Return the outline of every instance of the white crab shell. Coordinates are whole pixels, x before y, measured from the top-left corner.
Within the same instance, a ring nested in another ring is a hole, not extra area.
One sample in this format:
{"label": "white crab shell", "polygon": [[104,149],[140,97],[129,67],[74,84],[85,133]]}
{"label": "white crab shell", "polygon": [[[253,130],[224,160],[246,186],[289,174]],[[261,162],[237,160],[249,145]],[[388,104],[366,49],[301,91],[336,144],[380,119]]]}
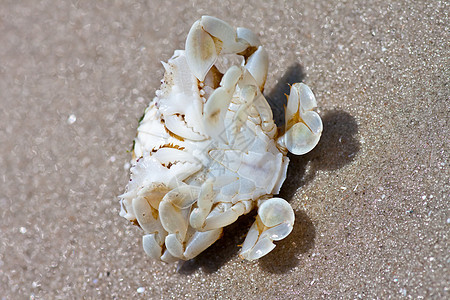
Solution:
{"label": "white crab shell", "polygon": [[[312,109],[316,106],[314,95],[305,84],[294,84],[286,111],[287,126],[281,135],[273,120],[271,108],[262,94],[267,71],[267,55],[255,35],[247,29],[240,28],[236,31],[223,21],[210,17],[203,17],[192,26],[186,45],[186,51],[176,50],[172,58],[164,65],[165,73],[162,85],[141,120],[135,140],[130,179],[125,194],[121,195],[122,209],[120,215],[142,228],[145,233],[143,239],[144,250],[150,256],[167,262],[192,259],[221,237],[222,228],[236,221],[238,217],[258,206],[258,215],[243,245],[240,256],[249,260],[256,259],[270,252],[275,246],[272,241],[282,239],[291,232],[294,221],[294,213],[290,205],[282,198],[272,198],[279,190],[285,179],[289,160],[286,155],[288,150],[300,155],[312,149],[318,141],[323,127],[320,118]],[[243,55],[245,59],[241,66],[231,66],[223,76],[214,65],[218,55],[226,51]],[[209,62],[205,55],[213,45],[216,57]]]}

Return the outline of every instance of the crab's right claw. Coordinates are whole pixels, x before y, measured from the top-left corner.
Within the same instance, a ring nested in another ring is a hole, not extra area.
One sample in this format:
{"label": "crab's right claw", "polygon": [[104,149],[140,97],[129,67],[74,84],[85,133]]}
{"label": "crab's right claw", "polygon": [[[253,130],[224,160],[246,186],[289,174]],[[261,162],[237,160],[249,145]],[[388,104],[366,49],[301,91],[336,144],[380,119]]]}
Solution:
{"label": "crab's right claw", "polygon": [[258,213],[256,220],[250,229],[242,246],[239,256],[244,259],[251,260],[259,259],[261,257],[265,255],[275,248],[273,241],[277,241],[282,239],[289,235],[293,228],[295,217],[293,210],[289,203],[283,199],[279,198],[272,198],[265,201],[259,206]]}
{"label": "crab's right claw", "polygon": [[304,154],[312,150],[317,144],[320,138],[323,128],[322,120],[319,115],[315,112],[313,110],[317,105],[314,94],[308,86],[302,83],[297,83],[292,86],[286,109],[286,131],[280,142],[292,153],[298,155]]}

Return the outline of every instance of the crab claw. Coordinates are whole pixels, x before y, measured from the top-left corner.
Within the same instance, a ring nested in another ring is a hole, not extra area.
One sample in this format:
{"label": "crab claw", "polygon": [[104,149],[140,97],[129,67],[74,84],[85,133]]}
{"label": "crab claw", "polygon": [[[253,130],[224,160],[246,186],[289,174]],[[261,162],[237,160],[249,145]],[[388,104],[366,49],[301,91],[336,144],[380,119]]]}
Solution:
{"label": "crab claw", "polygon": [[317,144],[320,138],[323,128],[322,121],[320,117],[316,112],[312,111],[317,105],[314,95],[310,88],[306,85],[302,83],[297,83],[292,86],[286,109],[285,117],[286,121],[286,130],[284,135],[279,138],[278,142],[280,146],[287,148],[292,153],[298,155],[304,154],[312,150]]}
{"label": "crab claw", "polygon": [[187,37],[185,49],[186,49],[186,55],[188,64],[193,74],[201,81],[203,81],[206,75],[209,70],[214,64],[217,59],[220,49],[217,49],[215,43],[213,39],[208,33],[204,31],[201,24],[201,20],[199,20],[194,23],[189,32]]}
{"label": "crab claw", "polygon": [[[251,42],[255,43],[259,42],[256,36],[248,33],[248,30],[240,29],[239,32],[244,38],[239,38],[236,30],[224,21],[210,16],[203,16],[200,20],[196,21],[191,28],[188,34],[185,45],[187,61],[192,72],[200,81],[203,81],[206,75],[217,59],[220,53],[238,53],[243,51],[249,47]],[[250,42],[246,42],[248,38]]]}
{"label": "crab claw", "polygon": [[295,217],[292,207],[290,206],[288,202],[281,198],[272,198],[265,201],[259,206],[258,213],[256,220],[250,229],[242,246],[239,256],[244,259],[251,260],[259,259],[261,257],[265,255],[275,248],[273,241],[277,241],[282,239],[289,235],[293,228]]}

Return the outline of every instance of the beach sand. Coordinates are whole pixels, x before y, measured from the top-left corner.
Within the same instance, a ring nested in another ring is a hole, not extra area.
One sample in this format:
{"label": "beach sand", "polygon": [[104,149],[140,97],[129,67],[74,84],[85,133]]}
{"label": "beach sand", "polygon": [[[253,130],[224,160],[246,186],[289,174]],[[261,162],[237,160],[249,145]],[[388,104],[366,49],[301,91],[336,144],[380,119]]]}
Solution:
{"label": "beach sand", "polygon": [[[128,299],[132,298],[217,299],[331,299],[376,298],[449,299],[449,293],[449,128],[449,3],[445,1],[345,1],[251,1],[234,4],[230,1],[52,1],[2,1],[0,8],[0,299]],[[278,121],[290,83],[304,81],[315,93],[324,125],[323,137],[315,150],[301,157],[292,156],[287,178],[280,195],[289,201],[296,213],[296,223],[290,236],[279,242],[272,253],[255,262],[242,261],[237,254],[255,215],[245,216],[226,229],[223,238],[195,259],[182,264],[164,264],[147,258],[141,246],[141,231],[118,215],[120,208],[118,197],[123,192],[129,178],[127,164],[139,119],[160,84],[163,74],[162,61],[167,61],[176,49],[182,49],[190,26],[202,15],[216,16],[235,26],[248,27],[258,34],[271,59],[265,94],[274,107]]]}

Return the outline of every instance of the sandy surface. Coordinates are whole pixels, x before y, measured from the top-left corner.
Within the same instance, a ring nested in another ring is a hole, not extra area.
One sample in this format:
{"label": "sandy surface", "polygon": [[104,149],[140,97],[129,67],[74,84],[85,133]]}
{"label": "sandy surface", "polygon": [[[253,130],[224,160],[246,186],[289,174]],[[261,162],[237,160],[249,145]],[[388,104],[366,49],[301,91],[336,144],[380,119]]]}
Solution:
{"label": "sandy surface", "polygon": [[[401,1],[393,5],[382,1],[320,1],[232,4],[228,1],[177,1],[161,5],[159,0],[130,3],[106,1],[1,1],[0,11],[0,299],[138,298],[306,298],[387,298],[440,299],[449,298],[449,142],[449,4],[445,1]],[[282,193],[295,209],[297,220],[292,235],[279,242],[272,253],[254,263],[239,260],[237,253],[254,216],[244,217],[225,231],[225,237],[194,260],[181,265],[167,265],[147,259],[141,247],[141,232],[119,216],[118,194],[123,193],[129,174],[125,167],[139,118],[158,87],[164,71],[159,61],[168,59],[175,49],[184,48],[184,41],[191,24],[203,14],[218,16],[236,26],[245,26],[258,33],[272,60],[265,95],[274,103],[283,101],[288,83],[303,80],[315,91],[324,123],[324,133],[318,148],[303,157],[293,157]]]}

